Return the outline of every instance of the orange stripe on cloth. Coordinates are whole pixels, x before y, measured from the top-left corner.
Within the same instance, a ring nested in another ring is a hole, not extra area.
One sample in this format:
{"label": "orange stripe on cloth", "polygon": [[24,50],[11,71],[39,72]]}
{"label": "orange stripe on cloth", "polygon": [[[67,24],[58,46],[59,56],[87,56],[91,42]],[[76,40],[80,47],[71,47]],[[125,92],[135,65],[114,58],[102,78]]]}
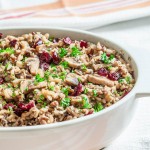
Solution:
{"label": "orange stripe on cloth", "polygon": [[102,11],[98,11],[94,13],[90,13],[78,15],[79,16],[89,17],[90,16],[94,16],[106,14],[119,11],[127,10],[130,9],[128,10],[139,8],[149,7],[150,5],[150,1],[146,1],[148,2],[139,3],[141,4],[136,4],[124,7],[118,8],[114,8],[107,10]]}
{"label": "orange stripe on cloth", "polygon": [[7,11],[11,11],[15,12],[22,11],[35,11],[46,10],[57,9],[61,8],[70,7],[84,5],[97,2],[106,1],[104,0],[61,0],[51,3],[49,3],[41,5],[34,6],[21,8],[13,9],[5,10],[1,10],[0,12]]}
{"label": "orange stripe on cloth", "polygon": [[84,17],[95,16],[100,15],[107,14],[119,11],[128,10],[139,8],[142,8],[150,6],[150,1],[148,2],[144,2],[139,4],[135,4],[128,6],[120,8],[114,8],[107,10],[102,11],[98,11],[94,13],[80,14],[81,15],[73,13],[71,14],[72,13],[65,14],[60,16],[59,13],[57,16],[57,14],[54,16],[50,16],[42,14],[36,14],[31,17],[35,18],[33,17],[37,18],[40,17],[44,18],[48,18],[61,17],[68,17],[75,16]]}
{"label": "orange stripe on cloth", "polygon": [[47,10],[52,9],[57,9],[65,7],[64,6],[62,2],[60,1],[56,1],[58,2],[51,3],[40,5],[28,7],[13,9],[5,10],[1,10],[0,12],[2,12],[7,11],[5,12],[9,11],[7,12],[11,11],[9,12],[15,12],[30,11],[36,11],[45,10],[49,9]]}
{"label": "orange stripe on cloth", "polygon": [[90,4],[98,2],[103,2],[107,0],[62,0],[65,6],[70,7],[78,6]]}

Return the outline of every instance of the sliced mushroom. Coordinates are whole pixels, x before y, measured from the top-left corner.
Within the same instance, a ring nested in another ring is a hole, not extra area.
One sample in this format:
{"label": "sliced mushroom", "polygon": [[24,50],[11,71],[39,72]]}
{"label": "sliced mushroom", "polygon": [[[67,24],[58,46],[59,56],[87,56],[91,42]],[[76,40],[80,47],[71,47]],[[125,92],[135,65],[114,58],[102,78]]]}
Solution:
{"label": "sliced mushroom", "polygon": [[80,57],[80,58],[83,63],[87,66],[91,63],[90,62],[89,58],[87,54],[85,54]]}
{"label": "sliced mushroom", "polygon": [[54,99],[58,99],[59,98],[59,94],[54,92],[55,91],[51,91],[43,89],[42,90],[42,94],[43,94],[45,98],[50,99],[48,98],[49,96],[52,97]]}
{"label": "sliced mushroom", "polygon": [[36,75],[37,74],[40,62],[38,58],[33,58],[29,57],[31,58],[27,58],[25,62],[26,62],[27,66],[29,66],[30,73],[33,75]]}
{"label": "sliced mushroom", "polygon": [[26,93],[28,90],[29,85],[31,84],[32,80],[24,80],[20,82],[20,89],[22,93]]}
{"label": "sliced mushroom", "polygon": [[32,90],[41,88],[45,88],[47,86],[47,82],[45,81],[41,82],[40,81],[37,85],[31,84],[29,86],[29,90]]}
{"label": "sliced mushroom", "polygon": [[4,93],[4,98],[7,99],[12,99],[12,95],[13,93],[11,89],[9,88],[5,89],[4,88],[3,95]]}
{"label": "sliced mushroom", "polygon": [[79,82],[78,80],[78,76],[76,74],[72,73],[71,73],[67,75],[66,78],[65,82],[69,85],[72,86],[77,86]]}
{"label": "sliced mushroom", "polygon": [[78,62],[74,60],[76,59],[70,58],[64,58],[64,61],[67,61],[70,67],[75,68],[80,68],[83,64],[84,63],[80,63]]}
{"label": "sliced mushroom", "polygon": [[94,83],[95,84],[99,84],[106,85],[110,87],[114,86],[114,82],[110,80],[105,77],[98,76],[94,75],[89,75],[88,77],[88,81]]}
{"label": "sliced mushroom", "polygon": [[80,96],[71,96],[69,97],[72,105],[80,105],[82,101],[82,97]]}

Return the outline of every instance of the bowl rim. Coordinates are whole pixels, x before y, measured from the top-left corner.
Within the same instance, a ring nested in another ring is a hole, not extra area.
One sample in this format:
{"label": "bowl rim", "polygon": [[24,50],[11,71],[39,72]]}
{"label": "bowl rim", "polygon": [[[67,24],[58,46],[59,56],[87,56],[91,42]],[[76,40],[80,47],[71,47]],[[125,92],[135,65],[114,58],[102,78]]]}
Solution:
{"label": "bowl rim", "polygon": [[138,87],[139,83],[139,69],[138,64],[135,60],[133,54],[131,54],[127,47],[123,46],[120,45],[112,41],[107,39],[107,38],[102,37],[99,35],[91,32],[78,29],[69,28],[57,27],[47,27],[35,26],[30,27],[22,26],[17,26],[13,27],[3,27],[1,28],[1,32],[4,30],[14,30],[27,29],[31,29],[36,30],[34,29],[43,30],[60,30],[65,32],[70,31],[76,32],[82,34],[87,34],[88,36],[92,36],[97,38],[105,40],[107,42],[111,43],[112,45],[116,45],[120,48],[126,53],[128,54],[134,63],[135,64],[135,68],[137,68],[137,78],[134,86],[132,90],[124,97],[121,100],[105,109],[99,112],[89,115],[75,119],[66,121],[49,124],[43,125],[24,126],[14,127],[0,127],[0,132],[13,132],[20,131],[43,130],[48,129],[59,128],[61,127],[75,125],[75,124],[83,122],[103,115],[110,111],[114,110],[115,109],[126,102],[131,98],[129,97],[135,96],[137,87]]}

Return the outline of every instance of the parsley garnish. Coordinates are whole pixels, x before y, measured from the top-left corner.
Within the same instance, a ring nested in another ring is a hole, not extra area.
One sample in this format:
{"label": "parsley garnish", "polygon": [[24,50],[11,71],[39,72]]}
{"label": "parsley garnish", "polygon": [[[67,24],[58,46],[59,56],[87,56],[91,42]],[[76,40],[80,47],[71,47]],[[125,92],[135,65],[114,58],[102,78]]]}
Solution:
{"label": "parsley garnish", "polygon": [[65,69],[68,68],[68,62],[66,61],[64,61],[60,63]]}
{"label": "parsley garnish", "polygon": [[67,72],[63,71],[62,73],[61,71],[59,78],[63,80],[66,78]]}
{"label": "parsley garnish", "polygon": [[87,70],[87,68],[85,64],[84,63],[81,67],[82,70]]}
{"label": "parsley garnish", "polygon": [[81,82],[81,78],[78,78],[78,82]]}
{"label": "parsley garnish", "polygon": [[100,103],[96,103],[93,108],[94,108],[95,112],[99,112],[100,111],[104,108],[102,104]]}
{"label": "parsley garnish", "polygon": [[36,101],[39,103],[43,103],[44,98],[45,100],[44,95],[40,95],[39,99]]}
{"label": "parsley garnish", "polygon": [[72,51],[70,55],[70,56],[75,57],[82,54],[82,52],[76,47],[72,47]]}
{"label": "parsley garnish", "polygon": [[54,63],[50,63],[52,64],[50,65],[53,70],[53,71],[57,71],[56,65]]}
{"label": "parsley garnish", "polygon": [[126,81],[129,85],[131,81],[131,78],[128,76],[126,77],[125,78]]}
{"label": "parsley garnish", "polygon": [[25,91],[28,91],[29,90],[27,86],[25,89]]}
{"label": "parsley garnish", "polygon": [[88,103],[88,98],[84,96],[83,99],[83,108],[91,108],[91,106],[89,102]]}
{"label": "parsley garnish", "polygon": [[12,96],[13,97],[17,96],[16,95],[15,91],[13,91]]}
{"label": "parsley garnish", "polygon": [[58,75],[56,74],[52,74],[50,75],[54,78],[58,78]]}
{"label": "parsley garnish", "polygon": [[69,91],[68,90],[70,89],[66,88],[62,88],[61,90],[65,95],[67,98]]}
{"label": "parsley garnish", "polygon": [[45,108],[47,104],[45,101],[42,105],[42,108]]}
{"label": "parsley garnish", "polygon": [[65,108],[66,106],[67,108],[70,104],[70,98],[65,98],[61,100],[60,105]]}
{"label": "parsley garnish", "polygon": [[112,68],[111,64],[110,66],[107,67],[108,70],[111,70]]}
{"label": "parsley garnish", "polygon": [[62,58],[67,55],[68,51],[64,48],[60,48],[59,55],[61,58]]}
{"label": "parsley garnish", "polygon": [[84,94],[87,94],[88,90],[86,87],[84,90]]}
{"label": "parsley garnish", "polygon": [[11,48],[7,48],[5,49],[0,49],[0,53],[5,53],[14,54],[15,51]]}
{"label": "parsley garnish", "polygon": [[97,96],[97,91],[96,90],[92,90],[94,98],[95,97]]}
{"label": "parsley garnish", "polygon": [[49,89],[53,91],[54,91],[54,86],[49,86]]}
{"label": "parsley garnish", "polygon": [[44,77],[47,81],[49,79],[50,73],[48,70],[44,72]]}
{"label": "parsley garnish", "polygon": [[55,37],[50,37],[49,40],[51,42],[53,42],[54,38]]}
{"label": "parsley garnish", "polygon": [[45,79],[39,76],[41,75],[37,74],[35,78],[35,84],[40,83],[38,82],[43,82]]}
{"label": "parsley garnish", "polygon": [[118,81],[119,83],[123,83],[124,79],[119,79]]}
{"label": "parsley garnish", "polygon": [[101,59],[105,64],[109,64],[112,60],[114,57],[113,53],[112,55],[111,53],[110,57],[107,57],[106,53],[104,53],[101,55]]}

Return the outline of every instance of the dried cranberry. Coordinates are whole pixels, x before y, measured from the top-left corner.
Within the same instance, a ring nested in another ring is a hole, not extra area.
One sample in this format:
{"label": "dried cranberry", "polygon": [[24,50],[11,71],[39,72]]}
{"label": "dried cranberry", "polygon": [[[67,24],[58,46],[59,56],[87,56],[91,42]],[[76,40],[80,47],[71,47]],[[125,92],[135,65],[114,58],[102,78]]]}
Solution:
{"label": "dried cranberry", "polygon": [[9,42],[9,43],[11,47],[15,47],[15,46],[17,42],[17,40],[15,39]]}
{"label": "dried cranberry", "polygon": [[31,101],[27,104],[21,103],[18,104],[18,108],[19,108],[23,111],[29,111],[33,106],[34,108],[34,103],[35,102]]}
{"label": "dried cranberry", "polygon": [[60,60],[56,51],[52,52],[52,56],[51,54],[53,61],[54,64],[59,64]]}
{"label": "dried cranberry", "polygon": [[21,102],[18,104],[18,106],[22,111],[26,111],[27,110],[26,106],[27,105]]}
{"label": "dried cranberry", "polygon": [[72,43],[72,39],[71,41],[70,37],[67,37],[63,39],[64,43],[70,45]]}
{"label": "dried cranberry", "polygon": [[0,78],[0,84],[3,84],[4,83],[4,79],[2,78]]}
{"label": "dried cranberry", "polygon": [[81,40],[80,43],[80,47],[83,48],[83,47],[87,48],[88,45],[86,41]]}
{"label": "dried cranberry", "polygon": [[100,68],[97,73],[101,76],[107,76],[108,74],[108,70],[105,68]]}
{"label": "dried cranberry", "polygon": [[24,111],[20,108],[16,108],[18,109],[15,109],[14,113],[18,116],[19,116],[19,118]]}
{"label": "dried cranberry", "polygon": [[58,43],[59,42],[59,38],[54,38],[53,41],[53,43]]}
{"label": "dried cranberry", "polygon": [[49,64],[45,62],[43,63],[41,63],[40,66],[42,69],[46,71],[47,69],[48,71],[49,65]]}
{"label": "dried cranberry", "polygon": [[14,105],[11,103],[7,103],[9,104],[6,104],[2,107],[7,110],[9,107],[14,108]]}
{"label": "dried cranberry", "polygon": [[82,90],[82,84],[80,82],[74,89],[74,91],[73,96],[77,96],[81,94]]}
{"label": "dried cranberry", "polygon": [[39,58],[41,63],[46,63],[44,62],[48,63],[51,63],[52,59],[52,58],[48,52],[44,52],[40,54]]}
{"label": "dried cranberry", "polygon": [[1,32],[0,35],[0,40],[2,38],[3,34]]}
{"label": "dried cranberry", "polygon": [[29,110],[33,107],[34,107],[35,104],[34,101],[31,101],[27,104],[26,105],[27,110]]}
{"label": "dried cranberry", "polygon": [[108,76],[109,79],[115,81],[119,79],[120,78],[120,74],[117,72],[113,72],[115,73],[109,73]]}
{"label": "dried cranberry", "polygon": [[111,54],[105,54],[109,57],[110,57]]}
{"label": "dried cranberry", "polygon": [[85,117],[87,115],[93,114],[95,112],[92,110],[88,110],[90,111],[86,114],[85,113]]}

